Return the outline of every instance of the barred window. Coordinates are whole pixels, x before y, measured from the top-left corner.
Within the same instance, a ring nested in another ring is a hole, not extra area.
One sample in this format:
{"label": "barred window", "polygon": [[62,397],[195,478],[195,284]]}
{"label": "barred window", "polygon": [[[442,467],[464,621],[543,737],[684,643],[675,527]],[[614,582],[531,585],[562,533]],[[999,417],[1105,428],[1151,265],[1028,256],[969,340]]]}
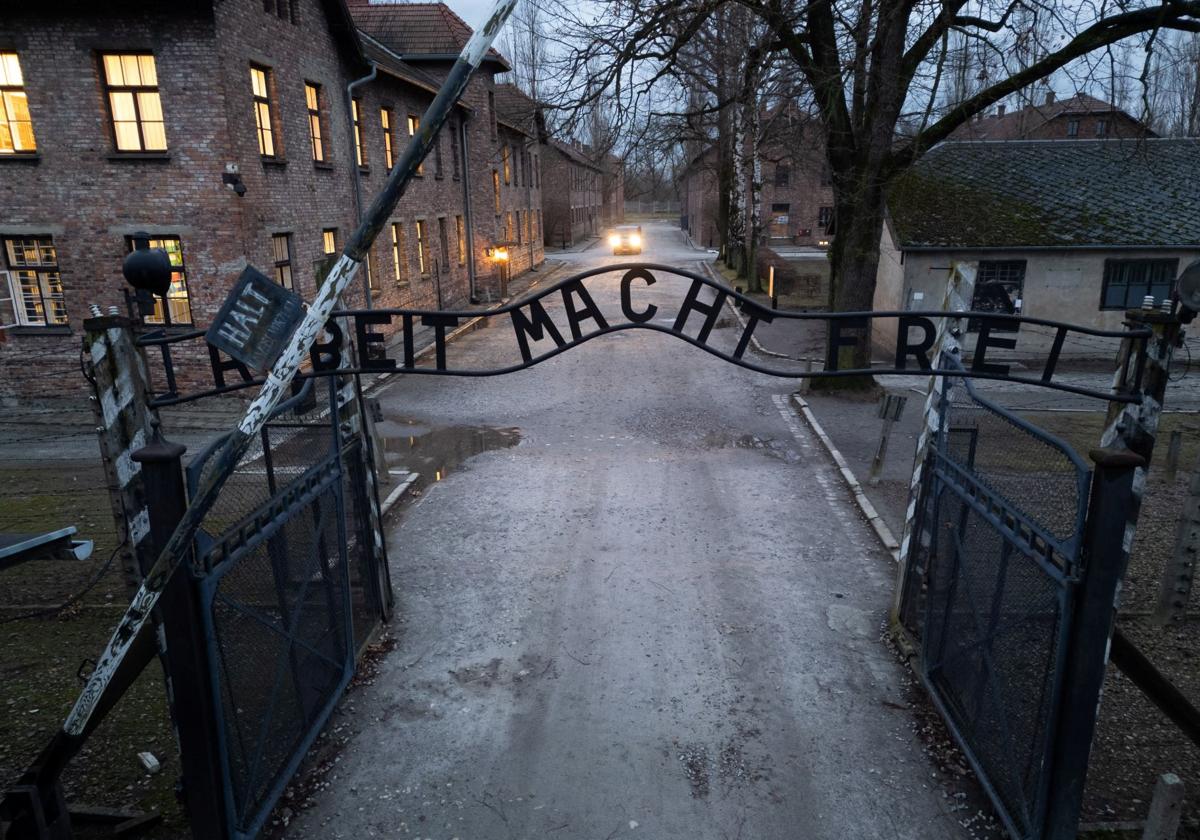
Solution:
{"label": "barred window", "polygon": [[26,153],[36,152],[36,144],[18,57],[15,52],[0,52],[0,155]]}
{"label": "barred window", "polygon": [[146,53],[102,54],[102,62],[106,96],[109,106],[116,150],[123,152],[165,151],[167,147],[154,55]]}
{"label": "barred window", "polygon": [[[970,310],[981,312],[994,312],[1000,314],[1020,314],[1023,286],[1026,270],[1026,260],[988,261],[979,261]],[[980,319],[968,319],[968,331],[978,331],[982,325]],[[1016,327],[993,323],[993,331],[1015,331]]]}
{"label": "barred window", "polygon": [[1140,308],[1145,296],[1152,295],[1157,301],[1168,297],[1173,289],[1178,261],[1174,259],[1155,259],[1129,260],[1107,259],[1105,265],[1100,308],[1122,310]]}
{"label": "barred window", "polygon": [[63,287],[57,261],[57,253],[51,236],[29,236],[4,239],[10,288],[17,324],[28,326],[63,325],[67,323]]}
{"label": "barred window", "polygon": [[321,86],[307,81],[305,87],[306,102],[313,160],[315,162],[326,162],[326,156],[325,145],[322,132],[320,103],[321,97]]}
{"label": "barred window", "polygon": [[272,106],[269,85],[269,69],[251,64],[250,70],[252,89],[252,95],[259,151],[262,157],[271,158],[276,157],[276,146],[272,118]]}
{"label": "barred window", "polygon": [[290,290],[294,289],[291,262],[291,233],[281,233],[272,235],[272,250],[274,265],[274,280],[285,288]]}

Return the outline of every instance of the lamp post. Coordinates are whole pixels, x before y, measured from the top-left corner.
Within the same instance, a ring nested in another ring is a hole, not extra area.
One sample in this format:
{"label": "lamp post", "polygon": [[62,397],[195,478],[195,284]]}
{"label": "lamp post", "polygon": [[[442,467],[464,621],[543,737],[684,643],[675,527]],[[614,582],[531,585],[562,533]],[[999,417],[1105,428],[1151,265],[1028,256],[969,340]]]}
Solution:
{"label": "lamp post", "polygon": [[497,244],[487,249],[486,254],[495,263],[499,284],[500,299],[508,298],[508,289],[509,251],[506,244]]}

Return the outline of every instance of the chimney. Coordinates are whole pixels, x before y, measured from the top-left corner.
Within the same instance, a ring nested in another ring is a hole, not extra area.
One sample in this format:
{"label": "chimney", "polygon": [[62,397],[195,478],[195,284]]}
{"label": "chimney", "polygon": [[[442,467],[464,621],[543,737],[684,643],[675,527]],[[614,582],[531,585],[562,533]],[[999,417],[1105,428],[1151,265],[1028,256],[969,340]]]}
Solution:
{"label": "chimney", "polygon": [[996,117],[1004,117],[1006,112],[1006,105],[1002,104],[997,107],[997,112]]}
{"label": "chimney", "polygon": [[1055,94],[1053,90],[1047,90],[1045,97],[1045,105],[1048,106],[1054,104],[1055,100]]}

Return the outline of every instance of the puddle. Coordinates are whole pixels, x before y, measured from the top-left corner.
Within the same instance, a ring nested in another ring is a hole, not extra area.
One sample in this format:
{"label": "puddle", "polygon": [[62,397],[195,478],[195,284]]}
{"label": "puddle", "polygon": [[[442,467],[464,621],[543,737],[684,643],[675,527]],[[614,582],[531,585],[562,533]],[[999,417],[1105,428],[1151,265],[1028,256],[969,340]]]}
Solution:
{"label": "puddle", "polygon": [[521,441],[520,429],[467,426],[433,427],[408,421],[386,420],[375,425],[382,439],[386,462],[389,468],[405,469],[420,476],[418,483],[422,486],[441,480],[472,457],[483,452],[515,446]]}
{"label": "puddle", "polygon": [[769,457],[773,457],[789,462],[794,462],[800,459],[798,454],[793,450],[788,442],[746,434],[736,435],[713,431],[706,433],[700,441],[700,445],[703,449],[710,450],[732,448],[751,450]]}

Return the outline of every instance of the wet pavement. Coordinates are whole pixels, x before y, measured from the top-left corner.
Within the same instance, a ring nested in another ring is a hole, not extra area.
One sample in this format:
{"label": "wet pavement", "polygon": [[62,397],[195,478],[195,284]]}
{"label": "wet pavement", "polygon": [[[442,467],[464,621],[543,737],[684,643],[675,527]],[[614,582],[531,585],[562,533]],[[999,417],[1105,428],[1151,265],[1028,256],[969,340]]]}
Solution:
{"label": "wet pavement", "polygon": [[[912,677],[881,641],[895,568],[859,515],[817,441],[797,421],[785,399],[795,384],[737,368],[662,333],[632,330],[606,335],[523,372],[483,379],[398,376],[380,390],[388,465],[425,472],[425,491],[389,519],[389,552],[396,591],[395,649],[381,662],[374,680],[348,696],[334,722],[354,730],[327,782],[289,821],[288,837],[567,838],[967,838],[962,812],[915,735]],[[697,258],[672,225],[645,225],[649,246],[642,259],[693,267]],[[511,338],[511,331],[487,328],[462,336],[455,352],[483,360]],[[688,283],[662,275],[638,299],[673,313]],[[600,307],[616,306],[620,274],[605,274],[587,283]],[[741,330],[723,318],[709,343],[731,351]],[[584,268],[613,260],[597,246],[574,256]],[[546,307],[561,322],[557,296]]]}

